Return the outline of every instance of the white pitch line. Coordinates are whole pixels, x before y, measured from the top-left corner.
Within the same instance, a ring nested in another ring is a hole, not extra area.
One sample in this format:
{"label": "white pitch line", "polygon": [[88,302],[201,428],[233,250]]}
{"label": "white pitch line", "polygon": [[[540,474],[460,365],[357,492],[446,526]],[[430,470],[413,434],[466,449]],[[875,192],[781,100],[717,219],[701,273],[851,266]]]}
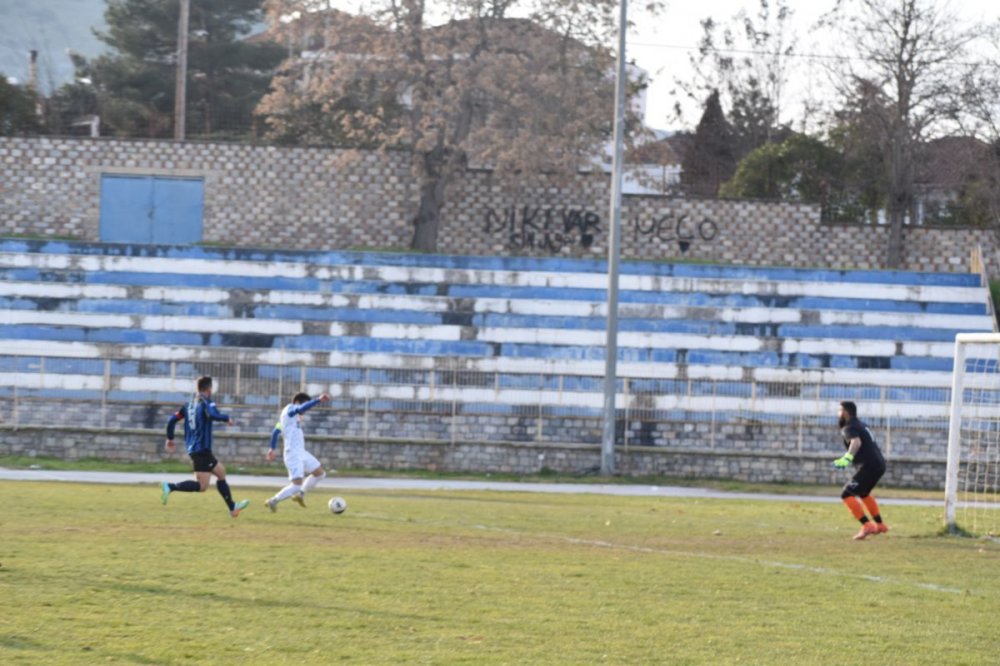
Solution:
{"label": "white pitch line", "polygon": [[508,534],[524,538],[541,538],[570,544],[648,554],[720,561],[799,571],[828,576],[855,579],[876,583],[923,589],[934,592],[953,594],[979,594],[974,590],[966,590],[930,583],[922,583],[879,576],[843,572],[832,569],[804,564],[750,558],[693,551],[669,549],[618,543],[604,540],[586,539],[557,534],[527,532],[509,528],[479,524],[465,525],[458,523],[439,521],[422,521],[409,518],[405,519],[383,515],[356,511],[353,515],[390,522],[481,530]]}
{"label": "white pitch line", "polygon": [[[594,540],[543,533],[534,535],[578,545],[582,545],[650,554],[677,556],[700,559],[707,559],[802,571],[837,577],[853,578],[880,583],[915,587],[937,592],[963,594],[964,590],[931,584],[919,583],[908,581],[901,581],[885,577],[841,572],[823,567],[775,561],[761,560],[735,556],[689,551],[665,549],[629,544],[622,544],[601,540]],[[507,532],[520,536],[531,536],[533,534],[504,528],[477,525],[471,527],[487,530]]]}
{"label": "white pitch line", "polygon": [[[332,478],[324,487],[328,490],[341,489],[370,490],[481,491],[608,494],[622,496],[667,497],[694,499],[752,499],[772,501],[831,503],[840,499],[812,496],[736,493],[698,488],[662,486],[638,486],[571,484],[549,484],[378,478]],[[898,580],[885,577],[841,572],[822,567],[691,551],[674,550],[578,538],[555,534],[522,532],[514,529],[483,525],[465,525],[435,521],[417,521],[373,514],[355,512],[354,515],[394,522],[403,522],[504,532],[523,537],[540,537],[574,544],[652,554],[716,560],[801,571],[824,575],[857,579],[871,582],[911,587],[949,594],[964,594],[963,590],[934,584]],[[79,471],[16,470],[0,468],[0,480],[48,481],[125,484],[159,483],[166,476],[177,476],[159,473],[86,472]],[[227,475],[234,485],[255,487],[280,485],[284,477]],[[879,503],[918,506],[938,506],[940,502],[929,500],[886,500]]]}

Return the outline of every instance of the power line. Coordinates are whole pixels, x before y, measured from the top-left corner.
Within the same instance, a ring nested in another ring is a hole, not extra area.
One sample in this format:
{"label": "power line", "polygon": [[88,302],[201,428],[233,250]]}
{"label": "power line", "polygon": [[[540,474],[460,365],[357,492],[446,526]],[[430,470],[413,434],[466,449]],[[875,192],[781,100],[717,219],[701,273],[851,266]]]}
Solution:
{"label": "power line", "polygon": [[[847,56],[832,54],[770,51],[762,50],[727,48],[714,47],[708,50],[720,53],[738,55],[772,56],[810,60],[821,60],[847,62],[868,62],[872,59],[855,56]],[[647,42],[629,42],[629,46],[634,46],[663,49],[700,52],[701,48],[697,46]],[[943,61],[939,64],[961,66],[972,66],[982,64],[982,62],[955,61]]]}

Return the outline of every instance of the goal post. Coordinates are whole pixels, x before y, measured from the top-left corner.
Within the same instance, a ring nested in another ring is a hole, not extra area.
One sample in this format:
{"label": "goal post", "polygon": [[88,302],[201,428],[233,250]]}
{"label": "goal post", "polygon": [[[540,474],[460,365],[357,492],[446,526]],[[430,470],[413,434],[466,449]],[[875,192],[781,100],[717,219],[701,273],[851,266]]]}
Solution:
{"label": "goal post", "polygon": [[1000,333],[957,334],[955,341],[945,484],[945,525],[950,532],[964,531],[979,535],[997,535],[1000,500]]}

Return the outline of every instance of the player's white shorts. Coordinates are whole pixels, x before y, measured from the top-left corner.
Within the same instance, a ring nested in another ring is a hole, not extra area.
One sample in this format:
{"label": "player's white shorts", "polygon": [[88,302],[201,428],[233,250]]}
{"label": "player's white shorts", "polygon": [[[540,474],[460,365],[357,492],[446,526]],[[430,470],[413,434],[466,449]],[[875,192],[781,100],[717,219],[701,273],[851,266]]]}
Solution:
{"label": "player's white shorts", "polygon": [[310,474],[321,466],[317,458],[307,451],[303,450],[289,452],[287,449],[284,453],[284,463],[288,472],[289,479],[304,478],[306,474]]}

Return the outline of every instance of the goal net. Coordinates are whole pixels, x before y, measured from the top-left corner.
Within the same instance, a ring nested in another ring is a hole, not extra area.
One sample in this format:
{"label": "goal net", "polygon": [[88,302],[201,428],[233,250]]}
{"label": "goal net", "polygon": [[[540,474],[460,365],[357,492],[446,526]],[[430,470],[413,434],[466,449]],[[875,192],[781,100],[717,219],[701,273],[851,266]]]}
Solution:
{"label": "goal net", "polygon": [[945,491],[945,521],[949,531],[996,537],[1000,532],[1000,334],[960,334],[956,336],[950,412]]}

